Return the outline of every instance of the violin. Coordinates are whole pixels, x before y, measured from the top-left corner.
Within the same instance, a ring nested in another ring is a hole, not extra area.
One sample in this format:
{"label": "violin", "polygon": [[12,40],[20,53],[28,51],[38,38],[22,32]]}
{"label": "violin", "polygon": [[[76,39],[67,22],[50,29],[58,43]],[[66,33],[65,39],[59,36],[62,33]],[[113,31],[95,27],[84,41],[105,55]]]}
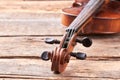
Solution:
{"label": "violin", "polygon": [[76,58],[77,59],[83,60],[86,59],[87,55],[85,53],[79,52],[73,52],[74,49],[77,44],[78,43],[79,43],[86,47],[90,47],[92,44],[92,40],[87,37],[82,38],[82,39],[78,36],[81,31],[85,26],[87,24],[90,22],[93,16],[96,12],[97,11],[102,8],[102,7],[105,3],[105,0],[89,0],[82,10],[77,16],[74,20],[69,26],[66,30],[66,31],[61,41],[55,39],[47,38],[45,40],[46,43],[51,44],[58,44],[60,45],[53,50],[51,51],[44,51],[41,55],[41,59],[46,61],[51,60],[51,69],[54,73],[59,74],[65,71],[65,70],[67,66],[70,61],[71,56]]}
{"label": "violin", "polygon": [[[79,34],[108,34],[119,33],[120,31],[120,0],[105,0],[105,3],[103,7],[96,12],[93,16],[91,21],[85,25],[85,26],[81,31]],[[66,27],[70,25],[78,15],[83,10],[85,6],[90,0],[75,0],[75,1],[72,5],[72,7],[68,8],[62,9],[63,14],[62,15],[62,24],[66,26]]]}

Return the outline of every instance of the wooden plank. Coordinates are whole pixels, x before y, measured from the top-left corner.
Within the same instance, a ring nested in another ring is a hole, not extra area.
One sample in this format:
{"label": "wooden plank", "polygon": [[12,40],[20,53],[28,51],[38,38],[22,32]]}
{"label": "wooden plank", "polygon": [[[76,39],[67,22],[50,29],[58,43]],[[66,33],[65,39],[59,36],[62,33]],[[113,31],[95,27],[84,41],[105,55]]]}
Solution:
{"label": "wooden plank", "polygon": [[[71,4],[73,2],[71,1],[33,1],[35,2],[27,1],[0,1],[0,35],[62,35],[64,30],[61,24],[60,17],[61,9]],[[57,33],[53,31],[54,30],[58,31],[57,32]]]}
{"label": "wooden plank", "polygon": [[[2,36],[7,35],[63,35],[64,31],[65,31],[62,25],[61,26],[60,18],[55,18],[51,16],[49,19],[44,17],[43,19],[39,18],[41,19],[36,18],[38,19],[33,18],[32,20],[32,18],[30,19],[28,18],[27,20],[26,18],[22,19],[1,19],[0,22],[0,34],[1,36],[4,35]],[[57,32],[57,33],[55,32],[56,30]]]}
{"label": "wooden plank", "polygon": [[72,5],[73,1],[0,1],[0,8],[1,12],[25,12],[38,13],[47,12],[45,11],[52,12],[60,12],[62,8],[63,9],[64,8]]}
{"label": "wooden plank", "polygon": [[[15,56],[17,57],[24,56],[23,58],[27,56],[31,57],[29,58],[36,57],[34,58],[39,58],[39,56],[40,56],[42,52],[47,50],[50,51],[54,50],[55,47],[59,45],[55,45],[45,44],[43,41],[44,39],[48,37],[52,37],[60,40],[63,37],[61,36],[42,36],[44,37],[38,36],[14,36],[12,37],[0,37],[0,57],[3,58],[7,57],[7,58]],[[76,46],[74,51],[77,52],[82,52],[87,53],[88,57],[93,57],[99,60],[99,58],[102,59],[104,59],[108,57],[109,57],[111,60],[113,56],[113,61],[115,56],[116,58],[120,59],[120,34],[116,35],[113,35],[99,36],[90,36],[93,41],[93,45],[89,48],[86,48],[81,45],[82,44],[77,44],[77,46]]]}
{"label": "wooden plank", "polygon": [[65,72],[59,75],[56,75],[52,73],[50,69],[51,63],[52,62],[45,62],[40,60],[32,59],[0,59],[0,78],[4,78],[19,79],[56,79],[63,80],[76,79],[78,80],[83,79],[92,80],[90,79],[95,80],[110,80],[108,79],[113,80],[119,80],[120,78],[120,65],[117,63],[120,63],[120,61],[85,61],[75,60],[71,60]]}
{"label": "wooden plank", "polygon": [[[25,1],[59,1],[57,0],[22,0]],[[61,1],[73,1],[71,0],[58,0]]]}
{"label": "wooden plank", "polygon": [[[59,1],[57,0],[8,0],[11,1]],[[58,0],[61,1],[72,1],[70,0]],[[0,0],[1,1],[9,1],[7,0]]]}

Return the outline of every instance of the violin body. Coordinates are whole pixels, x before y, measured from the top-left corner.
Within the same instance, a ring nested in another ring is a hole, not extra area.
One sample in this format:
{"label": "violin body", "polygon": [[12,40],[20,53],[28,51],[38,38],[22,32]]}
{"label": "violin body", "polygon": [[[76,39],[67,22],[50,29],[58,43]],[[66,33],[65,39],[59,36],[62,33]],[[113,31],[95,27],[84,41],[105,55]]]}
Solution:
{"label": "violin body", "polygon": [[[106,2],[102,8],[101,8],[97,11],[96,12],[92,17],[91,21],[89,21],[81,31],[80,34],[108,34],[119,33],[120,31],[120,1],[112,1],[106,0]],[[62,18],[62,24],[66,26],[68,26],[72,23],[79,13],[83,10],[84,6],[88,3],[89,0],[75,0],[75,1],[72,6],[71,8],[66,8],[61,11],[63,11]]]}

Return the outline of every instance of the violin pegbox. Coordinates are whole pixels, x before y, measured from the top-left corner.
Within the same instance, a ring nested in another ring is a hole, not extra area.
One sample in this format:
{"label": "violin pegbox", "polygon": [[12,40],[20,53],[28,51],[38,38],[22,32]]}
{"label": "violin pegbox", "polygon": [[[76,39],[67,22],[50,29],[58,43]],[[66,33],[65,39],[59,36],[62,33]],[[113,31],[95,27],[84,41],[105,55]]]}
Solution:
{"label": "violin pegbox", "polygon": [[[58,74],[62,72],[66,69],[67,64],[69,63],[70,59],[71,56],[76,58],[77,59],[81,60],[85,60],[87,56],[85,53],[79,52],[70,52],[73,50],[69,50],[73,48],[69,47],[70,46],[74,47],[76,43],[80,43],[84,46],[86,47],[90,47],[92,44],[92,40],[87,37],[85,37],[81,39],[73,36],[73,38],[75,38],[77,39],[73,39],[69,41],[68,48],[66,48],[56,47],[55,50],[51,51],[53,52],[48,51],[44,51],[41,56],[41,59],[45,61],[51,60],[52,64],[51,66],[51,70],[54,71],[55,74]],[[45,43],[50,44],[59,44],[62,42],[56,39],[50,38],[46,38],[45,41]],[[74,46],[73,44],[74,42]]]}

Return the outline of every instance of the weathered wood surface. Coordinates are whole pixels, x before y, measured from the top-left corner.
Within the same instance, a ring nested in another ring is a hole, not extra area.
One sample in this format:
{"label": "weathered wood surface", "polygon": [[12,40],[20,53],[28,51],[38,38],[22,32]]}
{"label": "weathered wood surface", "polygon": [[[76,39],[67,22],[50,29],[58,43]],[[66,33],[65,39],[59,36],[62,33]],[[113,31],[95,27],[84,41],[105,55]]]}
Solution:
{"label": "weathered wood surface", "polygon": [[[50,51],[56,47],[57,46],[59,45],[55,45],[45,44],[43,41],[44,39],[48,37],[51,37],[59,39],[63,37],[61,36],[58,37],[54,36],[43,36],[45,37],[37,36],[38,37],[32,36],[34,37],[26,36],[19,36],[15,37],[0,37],[0,52],[3,52],[1,53],[0,54],[1,59],[2,57],[6,56],[10,57],[8,56],[39,56],[41,52],[42,53],[44,50],[48,50]],[[112,36],[108,35],[110,36],[91,36],[92,40],[93,40],[93,44],[90,48],[86,48],[81,45],[82,44],[77,44],[76,49],[75,47],[75,51],[81,51],[86,52],[89,56],[93,56],[100,57],[98,56],[109,57],[120,57],[120,35],[110,35]]]}
{"label": "weathered wood surface", "polygon": [[[59,35],[57,34],[62,35],[63,33],[62,29],[63,30],[61,26],[62,26],[60,22],[60,18],[57,17],[60,17],[61,9],[66,6],[67,6],[73,2],[71,1],[33,1],[35,2],[27,1],[11,1],[9,2],[5,1],[1,1],[0,4],[0,24],[1,22],[0,26],[3,26],[1,27],[0,28],[0,35]],[[53,31],[54,29],[58,32],[57,33]],[[43,28],[41,30],[41,27],[45,27]],[[47,32],[49,31],[50,33]],[[63,5],[65,6],[62,6]]]}
{"label": "weathered wood surface", "polygon": [[70,63],[67,68],[65,72],[59,75],[57,75],[53,74],[50,70],[50,66],[51,66],[50,62],[45,62],[38,59],[39,60],[33,59],[3,59],[5,60],[1,59],[0,60],[0,77],[17,79],[56,79],[67,80],[65,79],[69,80],[73,79],[78,80],[82,79],[84,80],[88,79],[97,80],[113,80],[113,79],[115,80],[120,79],[120,75],[119,73],[120,67],[118,67],[118,63],[120,63],[120,61],[85,61],[75,60],[71,60]]}
{"label": "weathered wood surface", "polygon": [[61,9],[67,7],[71,5],[73,1],[72,0],[64,1],[65,0],[61,1],[48,1],[50,0],[46,1],[42,0],[43,1],[3,1],[5,0],[2,1],[0,0],[0,10],[3,12],[23,12],[21,13],[27,12],[36,13],[40,13],[48,11],[47,13],[50,12],[55,12],[53,13],[57,12],[57,14],[60,10],[61,12]]}
{"label": "weathered wood surface", "polygon": [[[54,49],[54,48],[59,45],[52,45],[46,44],[42,41],[47,37],[51,37],[56,38],[60,40],[61,39],[64,32],[64,29],[60,22],[60,9],[64,7],[63,5],[67,6],[73,1],[58,1],[54,2],[54,1],[49,4],[44,1],[34,2],[33,3],[29,1],[23,2],[25,1],[13,1],[9,3],[2,0],[1,0],[0,5],[0,79],[4,80],[15,79],[13,80],[19,79],[24,80],[22,79],[35,80],[46,80],[50,79],[57,80],[120,80],[120,34],[110,35],[99,35],[89,36],[93,39],[93,44],[90,48],[86,48],[79,44],[76,47],[74,51],[77,52],[83,52],[87,53],[88,57],[87,59],[83,61],[72,58],[65,72],[59,75],[55,75],[50,71],[51,63],[50,61],[46,62],[42,61],[40,58],[41,53],[46,50],[50,51]],[[54,7],[56,2],[59,6]],[[40,3],[44,4],[46,5],[39,5]],[[48,10],[47,7],[51,7]],[[31,11],[33,7],[34,11]],[[45,9],[43,8],[47,6]]]}

